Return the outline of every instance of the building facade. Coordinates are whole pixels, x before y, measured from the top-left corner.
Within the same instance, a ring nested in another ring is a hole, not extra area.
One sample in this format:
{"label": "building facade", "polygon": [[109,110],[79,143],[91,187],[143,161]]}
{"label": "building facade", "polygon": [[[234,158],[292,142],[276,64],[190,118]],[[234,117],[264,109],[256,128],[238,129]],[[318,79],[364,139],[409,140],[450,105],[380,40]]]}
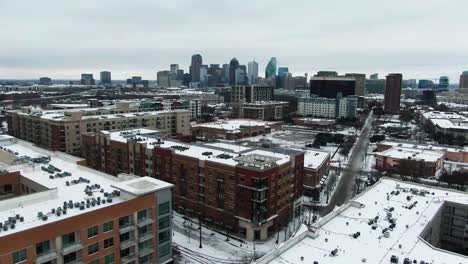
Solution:
{"label": "building facade", "polygon": [[258,64],[255,60],[248,63],[248,73],[249,83],[247,84],[256,84],[258,79]]}
{"label": "building facade", "polygon": [[366,78],[366,74],[356,73],[347,73],[346,72],[345,77],[351,77],[355,78],[355,95],[362,96],[366,95],[365,94]]}
{"label": "building facade", "polygon": [[[296,201],[302,191],[302,174],[304,159],[304,154],[299,151],[275,150],[275,152],[220,143],[206,144],[185,144],[178,142],[140,135],[130,138],[125,138],[118,134],[105,134],[101,132],[90,138],[89,147],[94,148],[96,152],[117,144],[128,151],[121,153],[120,160],[128,160],[128,166],[134,169],[134,174],[147,175],[170,182],[174,184],[173,195],[174,205],[176,210],[188,217],[199,219],[206,224],[219,229],[223,229],[249,240],[264,240],[271,236],[280,226],[284,226],[292,216],[295,207],[297,211]],[[137,167],[146,168],[146,171],[136,171]],[[98,164],[96,168],[102,170],[103,166]],[[103,158],[107,156],[101,152]],[[106,139],[97,139],[101,137]]]}
{"label": "building facade", "polygon": [[396,73],[391,74],[387,75],[386,80],[385,86],[384,103],[384,111],[388,113],[399,113],[400,109],[400,105],[402,81],[402,74]]}
{"label": "building facade", "polygon": [[200,54],[196,54],[192,56],[190,70],[191,78],[191,82],[197,83],[200,82],[200,70],[202,63],[202,57]]}
{"label": "building facade", "polygon": [[330,98],[336,98],[339,92],[345,97],[356,94],[356,79],[353,77],[312,77],[310,80],[310,92],[311,96],[315,95],[319,97]]}
{"label": "building facade", "polygon": [[110,85],[112,83],[111,76],[111,72],[107,71],[104,71],[100,72],[100,80],[101,84],[106,85]]}
{"label": "building facade", "polygon": [[184,110],[140,112],[131,108],[128,103],[122,103],[115,107],[103,108],[70,109],[64,110],[41,110],[26,108],[19,110],[12,110],[7,113],[7,122],[9,126],[8,134],[36,144],[42,147],[56,151],[60,151],[73,154],[80,154],[81,134],[87,132],[104,130],[109,129],[117,129],[137,127],[149,127],[162,130],[167,137],[186,137],[191,135],[190,126],[190,110]]}
{"label": "building facade", "polygon": [[350,117],[355,117],[357,113],[358,100],[358,96],[353,96],[341,97],[341,94],[337,94],[339,95],[334,99],[328,98],[323,98],[315,96],[311,97],[303,97],[298,99],[298,109],[297,114],[303,116],[308,116],[329,118]]}
{"label": "building facade", "polygon": [[7,263],[127,263],[172,263],[172,207],[171,184],[148,177],[115,177],[77,164],[85,161],[65,154],[44,150],[22,140],[12,144],[2,144],[1,155],[13,155],[17,157],[35,156],[32,163],[4,167],[0,177],[0,185],[17,187],[13,195],[0,201],[0,219],[2,219],[2,230],[0,234],[0,263]]}
{"label": "building facade", "polygon": [[271,121],[276,120],[281,121],[287,116],[289,103],[288,102],[270,101],[257,101],[252,103],[244,103],[241,107],[241,114],[240,118],[251,119],[256,119],[260,120]]}

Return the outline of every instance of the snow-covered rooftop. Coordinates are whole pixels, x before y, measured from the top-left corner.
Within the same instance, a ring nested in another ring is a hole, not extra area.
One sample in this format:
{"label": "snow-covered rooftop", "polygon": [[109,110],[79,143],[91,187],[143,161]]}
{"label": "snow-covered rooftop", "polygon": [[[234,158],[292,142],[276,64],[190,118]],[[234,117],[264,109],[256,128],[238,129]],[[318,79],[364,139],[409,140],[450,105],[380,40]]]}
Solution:
{"label": "snow-covered rooftop", "polygon": [[[240,156],[244,156],[256,154],[268,157],[275,158],[277,165],[282,165],[290,161],[290,156],[288,155],[268,150],[257,149],[233,144],[222,143],[196,144],[189,144],[173,140],[163,139],[153,136],[145,136],[145,134],[140,132],[140,135],[132,136],[131,139],[136,139],[140,143],[147,143],[147,148],[152,149],[158,147],[166,149],[172,149],[176,154],[207,161],[220,163],[231,166],[236,166],[239,162],[235,158]],[[122,136],[121,131],[100,131],[105,134],[109,134],[110,138],[113,140],[125,143],[131,138]],[[132,131],[141,131],[150,133],[155,130],[145,129],[135,129]],[[132,130],[125,130],[127,133]]]}
{"label": "snow-covered rooftop", "polygon": [[404,159],[423,160],[427,162],[435,162],[443,158],[444,154],[443,152],[429,150],[399,147],[393,147],[381,152],[376,153],[376,155],[383,156],[396,159]]}
{"label": "snow-covered rooftop", "polygon": [[459,129],[468,130],[468,118],[462,115],[452,112],[447,112],[431,111],[423,114],[423,116],[426,120],[430,120],[433,124],[441,128],[446,129]]}
{"label": "snow-covered rooftop", "polygon": [[[468,263],[468,257],[434,247],[421,237],[423,232],[447,201],[464,205],[468,204],[468,193],[402,182],[392,179],[383,178],[377,183],[359,195],[353,200],[341,206],[312,226],[309,231],[288,241],[256,262],[258,264],[312,263],[327,264],[360,263],[389,263],[392,256],[398,257],[400,264],[406,258],[410,259],[409,263],[454,264]],[[390,228],[390,219],[394,219],[395,226]]]}
{"label": "snow-covered rooftop", "polygon": [[308,150],[303,151],[305,152],[304,157],[304,168],[317,169],[328,159],[330,158],[330,153],[325,151],[306,149]]}
{"label": "snow-covered rooftop", "polygon": [[465,149],[461,148],[457,148],[453,146],[447,147],[449,146],[441,146],[431,145],[425,144],[425,145],[413,143],[404,142],[392,141],[383,141],[377,144],[395,147],[399,147],[415,149],[424,150],[431,150],[445,152],[461,152]]}
{"label": "snow-covered rooftop", "polygon": [[203,127],[219,129],[230,131],[239,131],[241,127],[255,127],[260,126],[267,127],[273,124],[279,122],[271,122],[255,120],[243,119],[230,119],[228,120],[222,120],[214,122],[197,124],[192,126],[193,127]]}
{"label": "snow-covered rooftop", "polygon": [[[24,163],[1,168],[10,172],[19,171],[22,177],[34,183],[34,188],[35,192],[0,201],[0,222],[4,223],[10,217],[14,217],[18,214],[23,217],[23,221],[17,220],[14,229],[0,230],[0,236],[5,236],[17,232],[58,221],[129,200],[135,198],[137,194],[133,195],[120,195],[120,191],[132,192],[135,186],[125,189],[129,183],[123,178],[113,176],[76,164],[82,159],[63,153],[50,151],[37,147],[30,143],[20,140],[2,145],[0,152],[23,158]],[[134,181],[146,180],[152,183],[152,191],[170,188],[170,184],[146,177],[141,177]],[[31,158],[50,157],[50,161],[43,163],[34,163]],[[38,217],[38,212],[48,216],[46,220]],[[52,214],[52,210],[61,210],[60,216],[57,212]],[[65,215],[63,209],[67,203]],[[30,157],[24,160],[25,156]],[[73,206],[68,202],[72,201]],[[83,209],[79,208],[83,204]]]}

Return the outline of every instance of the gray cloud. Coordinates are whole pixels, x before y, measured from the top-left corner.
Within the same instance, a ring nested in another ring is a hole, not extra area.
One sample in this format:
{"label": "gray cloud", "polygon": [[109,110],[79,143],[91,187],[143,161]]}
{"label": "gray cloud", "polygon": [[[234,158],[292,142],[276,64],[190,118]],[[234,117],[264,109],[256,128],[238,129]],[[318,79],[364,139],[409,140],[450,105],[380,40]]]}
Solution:
{"label": "gray cloud", "polygon": [[37,78],[44,75],[54,78],[78,78],[81,72],[92,72],[96,74],[101,70],[111,70],[115,79],[123,79],[132,75],[140,75],[148,79],[155,79],[156,71],[166,69],[170,63],[178,63],[187,70],[191,54],[201,53],[205,63],[226,63],[234,56],[243,64],[254,58],[264,67],[271,56],[277,56],[279,65],[289,66],[290,71],[299,74],[307,73],[311,74],[321,69],[331,69],[339,71],[372,73],[403,72],[405,76],[417,78],[434,78],[441,75],[447,75],[456,80],[462,70],[468,70],[468,27],[465,12],[468,8],[468,2],[464,0],[414,0],[377,1],[373,0],[345,1],[331,0],[327,1],[303,0],[288,1],[268,0],[245,1],[241,0],[173,0],[169,1],[151,0],[89,0],[71,1],[49,0],[36,1],[16,0],[0,0],[0,30],[2,37],[0,44],[0,78]]}

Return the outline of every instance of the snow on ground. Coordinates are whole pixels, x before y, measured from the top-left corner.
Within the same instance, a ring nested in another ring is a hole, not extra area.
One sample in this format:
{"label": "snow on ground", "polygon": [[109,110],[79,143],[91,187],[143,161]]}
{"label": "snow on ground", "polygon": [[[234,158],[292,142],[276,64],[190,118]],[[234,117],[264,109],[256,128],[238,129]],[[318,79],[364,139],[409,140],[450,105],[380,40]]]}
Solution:
{"label": "snow on ground", "polygon": [[190,223],[190,221],[184,221],[181,215],[174,211],[173,224],[173,247],[180,252],[181,256],[175,256],[176,263],[207,263],[211,264],[218,263],[249,263],[254,257],[258,258],[269,252],[277,247],[276,238],[279,243],[284,242],[288,239],[307,231],[307,227],[298,223],[301,221],[307,221],[309,212],[304,212],[304,214],[296,219],[296,232],[293,231],[293,223],[289,223],[289,231],[282,230],[274,235],[268,241],[262,241],[252,242],[234,238],[230,233],[228,242],[226,239],[226,234],[202,226],[202,248],[199,248],[199,234],[198,223]]}

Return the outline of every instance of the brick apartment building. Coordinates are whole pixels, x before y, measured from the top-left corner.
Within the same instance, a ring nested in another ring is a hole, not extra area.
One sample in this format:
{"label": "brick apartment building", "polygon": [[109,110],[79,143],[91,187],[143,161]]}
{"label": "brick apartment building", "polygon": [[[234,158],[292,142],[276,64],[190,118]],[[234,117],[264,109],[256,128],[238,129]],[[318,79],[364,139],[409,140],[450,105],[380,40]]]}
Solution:
{"label": "brick apartment building", "polygon": [[[174,184],[173,195],[175,209],[181,213],[194,218],[200,217],[203,222],[214,227],[227,230],[249,240],[264,240],[293,216],[293,208],[300,209],[296,202],[302,193],[302,175],[304,163],[304,155],[302,151],[286,150],[262,150],[221,143],[201,144],[186,144],[176,141],[149,136],[149,131],[128,130],[126,131],[102,131],[98,133],[90,133],[83,135],[83,157],[88,160],[88,165],[96,169],[114,174],[122,172],[157,178]],[[119,168],[114,164],[122,164]]]}
{"label": "brick apartment building", "polygon": [[13,136],[36,144],[47,149],[55,151],[60,151],[72,154],[77,155],[81,152],[81,134],[86,132],[137,127],[149,127],[158,129],[166,136],[177,138],[190,137],[190,111],[184,110],[141,112],[137,112],[129,103],[121,103],[113,107],[57,110],[48,110],[36,109],[28,107],[20,110],[7,111],[8,133]]}
{"label": "brick apartment building", "polygon": [[270,101],[257,101],[255,102],[242,104],[241,109],[241,118],[263,120],[267,121],[278,120],[284,120],[288,113],[289,104],[288,102]]}
{"label": "brick apartment building", "polygon": [[283,122],[273,121],[263,121],[248,119],[231,119],[227,120],[221,120],[213,122],[196,124],[192,125],[192,135],[199,140],[209,141],[216,139],[241,139],[239,138],[268,134],[276,130],[280,130]]}
{"label": "brick apartment building", "polygon": [[314,150],[309,149],[305,151],[304,166],[304,175],[303,179],[304,193],[305,196],[312,196],[312,192],[315,188],[319,188],[321,181],[324,177],[328,175],[330,166],[330,153],[324,151]]}
{"label": "brick apartment building", "polygon": [[[59,152],[52,152],[35,146],[31,143],[4,136],[0,138],[0,154],[3,161],[13,161],[17,165],[7,164],[0,169],[0,263],[48,263],[52,264],[83,263],[120,263],[124,264],[137,263],[168,263],[172,261],[171,189],[173,185],[148,177],[136,177],[128,175],[116,177],[78,165],[84,160]],[[18,158],[23,162],[18,166]],[[5,159],[9,156],[13,159]]]}

